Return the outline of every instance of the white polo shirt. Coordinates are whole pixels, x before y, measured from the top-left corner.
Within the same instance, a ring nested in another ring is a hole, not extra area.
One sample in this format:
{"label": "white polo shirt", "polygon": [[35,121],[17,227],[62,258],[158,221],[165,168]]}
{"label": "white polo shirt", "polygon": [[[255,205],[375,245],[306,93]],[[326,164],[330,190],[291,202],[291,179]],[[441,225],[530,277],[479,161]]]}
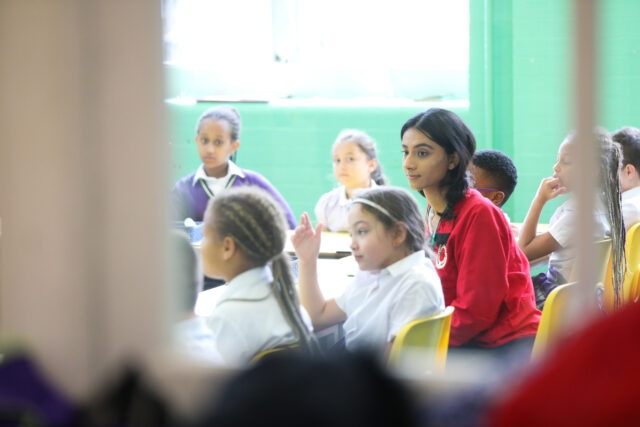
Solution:
{"label": "white polo shirt", "polygon": [[[348,230],[347,216],[350,203],[350,199],[347,198],[345,185],[339,187],[322,195],[315,206],[314,212],[316,217],[316,221],[321,222],[329,231],[336,232],[343,232]],[[372,180],[369,188],[374,188],[379,186]]]}
{"label": "white polo shirt", "polygon": [[[570,198],[560,205],[553,214],[550,219],[549,226],[547,230],[562,248],[551,253],[549,257],[549,267],[553,266],[563,276],[565,280],[570,280],[571,273],[575,256],[575,251],[573,247],[575,228],[577,221],[577,212],[575,198]],[[604,209],[601,202],[596,202],[594,218],[593,240],[600,240],[610,236],[610,227]]]}
{"label": "white polo shirt", "polygon": [[370,348],[384,354],[388,344],[405,324],[413,320],[439,313],[444,309],[444,298],[440,280],[430,259],[426,257],[424,251],[418,251],[376,273],[359,271],[354,280],[336,301],[337,305],[346,313],[347,319],[343,326],[347,349],[353,349],[361,347]]}
{"label": "white polo shirt", "polygon": [[628,231],[630,227],[636,223],[640,222],[640,187],[635,187],[626,191],[621,194],[621,208],[626,230]]}
{"label": "white polo shirt", "polygon": [[[207,319],[207,323],[211,330],[218,350],[225,364],[232,366],[239,366],[246,365],[258,352],[278,346],[295,342],[295,336],[292,330],[281,311],[279,304],[271,289],[272,275],[270,268],[265,266],[249,270],[239,275],[230,281],[218,299],[212,313]],[[304,321],[311,331],[310,318],[304,309],[300,307]]]}

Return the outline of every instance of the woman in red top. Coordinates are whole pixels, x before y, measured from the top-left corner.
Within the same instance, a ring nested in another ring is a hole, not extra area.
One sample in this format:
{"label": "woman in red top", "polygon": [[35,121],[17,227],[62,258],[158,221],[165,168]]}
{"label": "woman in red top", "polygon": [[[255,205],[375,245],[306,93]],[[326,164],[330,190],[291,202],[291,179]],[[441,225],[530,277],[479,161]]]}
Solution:
{"label": "woman in red top", "polygon": [[411,187],[425,196],[428,202],[427,214],[428,232],[435,257],[436,268],[441,279],[446,303],[455,307],[451,325],[450,346],[483,349],[495,349],[493,353],[511,354],[516,348],[521,357],[528,359],[539,323],[540,313],[536,308],[528,261],[517,245],[503,212],[475,190],[468,187],[467,168],[476,146],[475,138],[463,121],[453,112],[442,109],[432,108],[413,117],[404,124],[401,131],[404,170]]}

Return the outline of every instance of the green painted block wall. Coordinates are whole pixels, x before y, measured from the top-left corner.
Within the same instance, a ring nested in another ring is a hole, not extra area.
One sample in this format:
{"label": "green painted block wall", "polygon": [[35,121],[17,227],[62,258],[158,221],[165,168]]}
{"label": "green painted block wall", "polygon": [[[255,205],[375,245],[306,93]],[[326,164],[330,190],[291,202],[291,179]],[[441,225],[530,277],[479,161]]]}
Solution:
{"label": "green painted block wall", "polygon": [[[513,221],[522,221],[541,179],[551,174],[558,146],[572,126],[573,62],[573,2],[569,0],[470,0],[470,60],[468,108],[453,108],[469,125],[476,136],[479,148],[494,148],[504,151],[513,158],[519,173],[519,182],[514,194],[504,208]],[[267,103],[235,103],[243,118],[242,144],[238,154],[238,162],[242,167],[258,171],[268,178],[288,200],[296,215],[311,210],[320,195],[334,187],[330,158],[330,147],[339,131],[347,127],[361,129],[371,134],[378,141],[381,163],[392,184],[408,188],[400,166],[401,160],[399,130],[406,119],[429,106],[424,104],[407,107],[330,107],[271,105]],[[612,130],[625,125],[640,126],[640,31],[635,30],[640,18],[640,2],[635,0],[607,0],[602,2],[598,11],[599,35],[598,117],[600,125]],[[193,140],[195,123],[199,115],[211,103],[199,103],[192,106],[168,104],[173,180],[190,172],[200,164]],[[179,96],[184,77],[172,72],[169,77],[167,98]],[[561,200],[553,200],[544,210],[541,220],[546,222]],[[424,200],[417,195],[418,202],[424,207]],[[189,91],[195,89],[189,81]]]}

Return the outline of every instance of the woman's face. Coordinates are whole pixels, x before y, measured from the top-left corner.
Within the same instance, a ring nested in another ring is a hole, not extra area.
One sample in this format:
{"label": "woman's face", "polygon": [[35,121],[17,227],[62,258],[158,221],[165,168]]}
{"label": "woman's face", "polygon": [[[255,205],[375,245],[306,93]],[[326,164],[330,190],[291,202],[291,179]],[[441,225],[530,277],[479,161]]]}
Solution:
{"label": "woman's face", "polygon": [[420,131],[414,128],[409,128],[402,137],[403,168],[412,189],[420,191],[438,190],[447,173],[457,165],[457,156],[453,155],[448,155],[443,148]]}

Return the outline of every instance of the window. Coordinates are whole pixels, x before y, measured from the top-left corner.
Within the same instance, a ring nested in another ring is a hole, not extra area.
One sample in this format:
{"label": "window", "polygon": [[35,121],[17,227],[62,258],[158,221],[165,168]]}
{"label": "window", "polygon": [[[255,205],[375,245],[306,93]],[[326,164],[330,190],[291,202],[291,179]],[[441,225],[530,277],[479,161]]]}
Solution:
{"label": "window", "polygon": [[194,97],[221,96],[264,99],[301,98],[345,98],[429,100],[464,100],[468,98],[469,21],[468,0],[399,0],[395,2],[356,0],[325,0],[321,1],[279,0],[164,0],[163,9],[165,28],[165,61],[169,74],[170,94]]}

